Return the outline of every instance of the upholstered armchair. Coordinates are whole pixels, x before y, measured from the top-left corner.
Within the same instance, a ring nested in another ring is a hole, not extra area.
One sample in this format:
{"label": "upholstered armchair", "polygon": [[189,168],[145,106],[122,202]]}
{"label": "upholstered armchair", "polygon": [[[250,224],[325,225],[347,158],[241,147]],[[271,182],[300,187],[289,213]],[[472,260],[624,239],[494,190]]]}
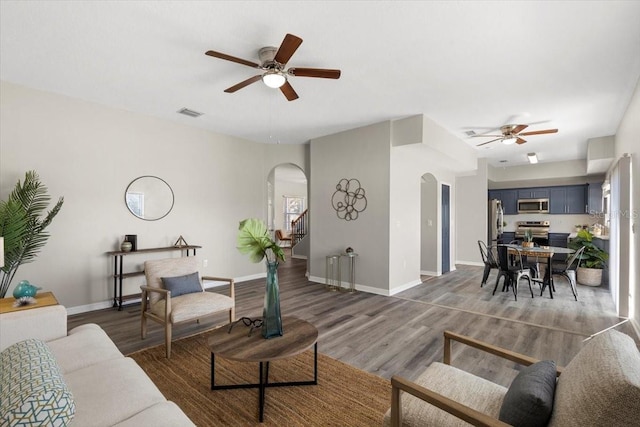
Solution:
{"label": "upholstered armchair", "polygon": [[[142,294],[141,321],[141,336],[143,340],[146,336],[147,330],[147,318],[163,325],[165,329],[166,358],[170,358],[171,352],[172,329],[173,325],[185,322],[192,321],[224,311],[229,311],[229,322],[233,322],[235,318],[235,292],[233,279],[214,277],[199,277],[197,257],[193,256],[146,261],[144,265],[146,280],[146,286],[141,286]],[[208,280],[228,282],[230,287],[229,296],[214,292],[206,292],[202,284],[202,280]]]}
{"label": "upholstered armchair", "polygon": [[[513,425],[522,426],[580,427],[591,426],[623,426],[636,425],[640,419],[640,353],[632,337],[610,329],[588,341],[566,367],[558,369],[552,361],[542,361],[451,332],[444,332],[444,363],[435,362],[413,382],[396,376],[391,378],[392,390],[391,409],[385,414],[383,426],[503,426]],[[456,341],[525,366],[507,388],[451,366],[451,341]]]}

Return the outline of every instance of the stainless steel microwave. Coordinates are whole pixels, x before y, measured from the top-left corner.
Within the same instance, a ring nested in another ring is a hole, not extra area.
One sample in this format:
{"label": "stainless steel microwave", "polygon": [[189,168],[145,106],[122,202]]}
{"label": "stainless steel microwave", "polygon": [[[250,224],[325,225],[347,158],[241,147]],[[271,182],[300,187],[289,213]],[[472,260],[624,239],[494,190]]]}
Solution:
{"label": "stainless steel microwave", "polygon": [[542,199],[520,199],[517,201],[518,213],[549,213],[549,198],[544,198]]}

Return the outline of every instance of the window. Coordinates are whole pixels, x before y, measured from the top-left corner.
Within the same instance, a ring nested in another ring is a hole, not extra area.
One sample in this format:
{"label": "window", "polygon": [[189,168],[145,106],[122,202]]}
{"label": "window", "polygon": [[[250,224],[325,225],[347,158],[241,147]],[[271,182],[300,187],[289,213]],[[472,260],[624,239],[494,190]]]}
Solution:
{"label": "window", "polygon": [[283,196],[284,229],[288,232],[292,231],[291,230],[291,222],[299,217],[301,213],[303,213],[305,209],[305,198],[296,196]]}

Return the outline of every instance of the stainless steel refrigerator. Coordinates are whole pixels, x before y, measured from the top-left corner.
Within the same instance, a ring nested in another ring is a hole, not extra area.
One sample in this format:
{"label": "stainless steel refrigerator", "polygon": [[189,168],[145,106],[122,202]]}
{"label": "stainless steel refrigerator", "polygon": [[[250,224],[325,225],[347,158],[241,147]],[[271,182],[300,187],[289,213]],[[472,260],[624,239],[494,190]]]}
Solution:
{"label": "stainless steel refrigerator", "polygon": [[488,207],[488,221],[489,219],[488,228],[488,236],[487,245],[493,245],[497,244],[503,232],[503,210],[501,201],[497,199],[489,200]]}

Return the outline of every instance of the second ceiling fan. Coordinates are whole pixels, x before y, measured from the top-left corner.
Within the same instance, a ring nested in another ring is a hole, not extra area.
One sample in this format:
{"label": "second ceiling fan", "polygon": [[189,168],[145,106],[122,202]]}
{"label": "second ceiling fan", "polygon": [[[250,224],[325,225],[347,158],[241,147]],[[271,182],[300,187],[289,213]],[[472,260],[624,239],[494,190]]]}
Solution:
{"label": "second ceiling fan", "polygon": [[501,135],[481,134],[474,135],[471,137],[495,137],[495,139],[476,145],[481,146],[500,140],[506,145],[515,143],[520,144],[525,144],[527,141],[521,137],[535,135],[557,133],[559,129],[551,129],[525,132],[521,132],[530,125],[524,124],[507,124],[500,127]]}
{"label": "second ceiling fan", "polygon": [[261,80],[268,86],[274,88],[279,88],[285,97],[290,101],[297,99],[298,95],[288,81],[288,76],[321,78],[336,79],[340,77],[341,71],[337,69],[305,68],[297,67],[285,68],[286,64],[301,44],[303,40],[295,35],[287,34],[284,39],[279,48],[273,47],[264,47],[259,50],[259,54],[260,63],[258,63],[238,58],[222,53],[210,50],[206,52],[206,55],[226,60],[262,70],[263,72],[226,89],[225,93],[233,93],[251,84]]}

